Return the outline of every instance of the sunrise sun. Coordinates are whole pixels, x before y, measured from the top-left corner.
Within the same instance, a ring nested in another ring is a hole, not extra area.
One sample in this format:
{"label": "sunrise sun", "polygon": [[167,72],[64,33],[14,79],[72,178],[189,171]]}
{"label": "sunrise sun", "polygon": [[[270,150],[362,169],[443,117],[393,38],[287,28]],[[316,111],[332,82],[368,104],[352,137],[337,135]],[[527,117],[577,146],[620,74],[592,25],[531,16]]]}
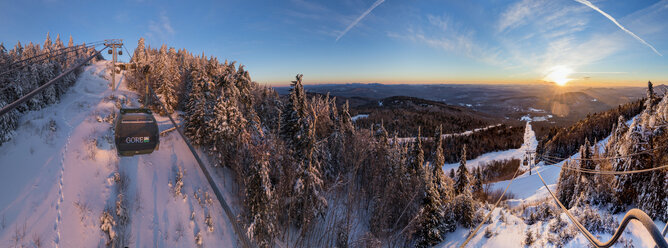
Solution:
{"label": "sunrise sun", "polygon": [[561,66],[556,66],[550,69],[547,74],[544,78],[543,80],[550,82],[554,82],[556,84],[560,86],[565,86],[568,82],[573,80],[567,77],[574,72],[573,71],[570,67],[559,65]]}

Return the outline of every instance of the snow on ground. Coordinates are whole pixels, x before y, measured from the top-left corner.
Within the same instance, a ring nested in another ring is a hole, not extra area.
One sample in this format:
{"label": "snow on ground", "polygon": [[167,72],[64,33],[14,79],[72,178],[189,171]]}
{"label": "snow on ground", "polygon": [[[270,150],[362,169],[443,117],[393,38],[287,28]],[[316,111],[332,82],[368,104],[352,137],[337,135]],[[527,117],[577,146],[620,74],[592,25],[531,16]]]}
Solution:
{"label": "snow on ground", "polygon": [[[130,219],[128,224],[130,247],[195,247],[195,235],[200,232],[205,246],[224,247],[236,246],[236,238],[232,228],[185,144],[174,131],[161,138],[159,150],[151,154],[118,158],[113,143],[112,114],[117,112],[118,103],[138,108],[137,95],[122,84],[115,92],[109,88],[109,81],[105,78],[107,61],[101,61],[85,68],[74,86],[70,88],[58,104],[51,105],[41,110],[28,113],[20,119],[20,126],[12,140],[0,146],[0,234],[0,244],[34,246],[38,243],[48,247],[97,247],[105,245],[106,238],[100,230],[100,215],[105,208],[115,209],[118,188],[112,177],[118,171],[127,175],[128,186],[124,198],[127,203]],[[185,172],[182,191],[185,197],[175,196],[169,182],[174,183],[175,171],[179,168]],[[221,187],[226,198],[237,213],[239,204],[230,191],[235,187]],[[201,199],[207,191],[214,202],[200,204],[195,197],[196,191]],[[161,131],[171,127],[166,117],[157,117]],[[214,230],[209,232],[204,220],[207,213],[212,216]],[[222,174],[219,185],[229,181]]]}
{"label": "snow on ground", "polygon": [[367,114],[360,114],[356,115],[352,117],[351,118],[352,121],[355,121],[361,118],[368,118],[369,115]]}
{"label": "snow on ground", "polygon": [[[527,150],[531,150],[535,151],[538,144],[534,133],[529,122],[528,121],[525,129],[524,140],[523,145],[517,149],[509,149],[509,150],[486,153],[474,159],[467,161],[467,168],[470,169],[476,168],[482,164],[488,163],[492,161],[503,160],[516,159],[520,159],[522,163],[523,161]],[[446,164],[443,166],[443,170],[447,173],[452,169],[456,170],[459,166],[459,162],[456,163]]]}
{"label": "snow on ground", "polygon": [[539,116],[537,116],[531,117],[531,115],[525,115],[520,118],[520,121],[532,121],[536,122],[541,121],[547,121],[554,116],[551,115]]}

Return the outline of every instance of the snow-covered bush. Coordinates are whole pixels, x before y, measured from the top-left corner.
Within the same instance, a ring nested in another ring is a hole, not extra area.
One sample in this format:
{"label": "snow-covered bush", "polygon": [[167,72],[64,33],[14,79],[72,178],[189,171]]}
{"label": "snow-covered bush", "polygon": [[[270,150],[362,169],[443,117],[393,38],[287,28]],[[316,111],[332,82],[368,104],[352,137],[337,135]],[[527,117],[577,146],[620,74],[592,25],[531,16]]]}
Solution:
{"label": "snow-covered bush", "polygon": [[210,213],[207,213],[205,219],[205,224],[207,225],[207,229],[209,232],[213,232],[214,230],[214,224],[211,216]]}
{"label": "snow-covered bush", "polygon": [[203,244],[203,240],[202,235],[200,231],[199,231],[195,234],[194,239],[195,237],[195,244],[199,247],[201,247]]}
{"label": "snow-covered bush", "polygon": [[128,222],[129,218],[129,214],[126,207],[126,201],[124,201],[124,197],[123,193],[119,193],[117,197],[116,204],[116,215],[118,219],[119,225],[123,226],[124,225]]}
{"label": "snow-covered bush", "polygon": [[488,226],[485,230],[484,235],[485,238],[490,238],[496,235],[496,233],[492,231],[491,227]]}
{"label": "snow-covered bush", "polygon": [[619,224],[611,214],[607,213],[603,214],[603,216],[600,215],[597,210],[594,209],[589,206],[586,206],[581,209],[577,208],[574,214],[580,223],[589,231],[593,233],[597,232],[602,233],[606,233],[613,234]]}
{"label": "snow-covered bush", "polygon": [[108,240],[105,245],[110,245],[116,237],[115,230],[114,232],[114,227],[116,224],[111,214],[109,209],[104,210],[100,218],[100,227],[101,231],[107,235]]}
{"label": "snow-covered bush", "polygon": [[552,204],[541,203],[531,206],[523,206],[522,217],[527,225],[532,225],[539,221],[548,221],[555,217],[555,211]]}
{"label": "snow-covered bush", "polygon": [[525,238],[523,242],[524,245],[527,246],[531,246],[535,241],[536,240],[531,230],[530,230],[526,232]]}
{"label": "snow-covered bush", "polygon": [[169,187],[171,188],[173,193],[175,197],[182,197],[184,200],[188,196],[182,193],[182,189],[184,185],[183,180],[184,174],[183,170],[179,167],[175,167],[173,168],[174,178],[174,183],[170,180],[168,184]]}
{"label": "snow-covered bush", "polygon": [[558,215],[552,223],[550,223],[549,228],[548,226],[550,232],[554,233],[558,233],[562,231],[564,227],[565,227],[569,224],[560,216],[562,215]]}

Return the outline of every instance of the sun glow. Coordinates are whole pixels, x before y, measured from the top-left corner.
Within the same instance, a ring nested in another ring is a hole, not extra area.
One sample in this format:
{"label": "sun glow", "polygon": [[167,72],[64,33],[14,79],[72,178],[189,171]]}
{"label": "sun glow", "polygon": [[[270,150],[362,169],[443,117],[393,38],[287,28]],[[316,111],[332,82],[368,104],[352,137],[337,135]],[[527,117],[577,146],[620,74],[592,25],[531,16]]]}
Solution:
{"label": "sun glow", "polygon": [[543,80],[550,82],[554,82],[556,84],[560,86],[565,86],[567,82],[573,80],[567,77],[574,72],[573,71],[572,69],[568,67],[560,65],[561,66],[556,66],[550,69],[547,74],[544,78]]}

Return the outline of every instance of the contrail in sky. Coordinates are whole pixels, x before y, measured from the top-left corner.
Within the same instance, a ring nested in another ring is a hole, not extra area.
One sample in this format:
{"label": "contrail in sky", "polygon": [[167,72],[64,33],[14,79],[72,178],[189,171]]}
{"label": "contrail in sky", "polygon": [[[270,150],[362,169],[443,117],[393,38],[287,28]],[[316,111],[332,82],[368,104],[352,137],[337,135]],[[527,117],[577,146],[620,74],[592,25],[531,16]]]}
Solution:
{"label": "contrail in sky", "polygon": [[642,43],[650,48],[657,54],[662,57],[662,54],[657,51],[654,47],[636,35],[624,27],[614,18],[597,7],[587,0],[574,0],[585,5],[597,11],[610,20],[615,24],[621,29]]}
{"label": "contrail in sky", "polygon": [[355,26],[365,17],[374,9],[384,2],[386,0],[377,0],[375,3],[360,16],[348,26],[347,27],[336,39],[337,42],[342,36],[343,36],[351,29]]}

